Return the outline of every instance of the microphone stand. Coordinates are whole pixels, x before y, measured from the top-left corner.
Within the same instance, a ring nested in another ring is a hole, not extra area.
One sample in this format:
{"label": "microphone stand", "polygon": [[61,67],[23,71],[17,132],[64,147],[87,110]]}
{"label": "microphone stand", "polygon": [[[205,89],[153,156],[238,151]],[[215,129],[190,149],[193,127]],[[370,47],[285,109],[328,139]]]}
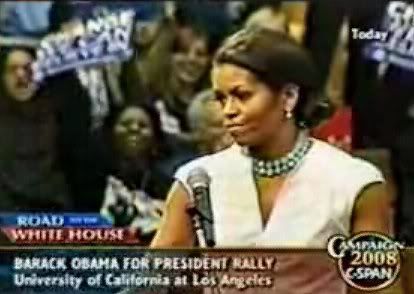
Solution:
{"label": "microphone stand", "polygon": [[195,231],[199,247],[204,248],[208,248],[204,230],[202,225],[201,218],[201,214],[199,210],[194,206],[193,206],[188,209],[188,211],[192,220],[193,227]]}
{"label": "microphone stand", "polygon": [[[200,211],[197,208],[194,201],[192,201],[192,204],[187,210],[192,219],[193,227],[195,231],[199,247],[202,248],[208,248],[207,242],[205,236],[204,229],[202,225],[201,219],[202,215]],[[208,287],[203,289],[203,294],[220,294],[221,292],[219,288],[212,287]]]}

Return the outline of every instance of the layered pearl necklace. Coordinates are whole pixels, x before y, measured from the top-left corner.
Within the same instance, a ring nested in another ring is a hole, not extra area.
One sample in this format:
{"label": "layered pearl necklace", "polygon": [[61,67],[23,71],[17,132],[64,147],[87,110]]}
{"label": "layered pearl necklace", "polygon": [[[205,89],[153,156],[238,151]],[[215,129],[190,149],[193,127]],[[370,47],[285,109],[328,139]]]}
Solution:
{"label": "layered pearl necklace", "polygon": [[313,141],[310,139],[305,131],[299,133],[297,141],[293,150],[283,157],[273,160],[269,160],[263,159],[253,158],[253,173],[255,177],[265,177],[270,178],[283,175],[288,173],[297,167],[311,148]]}

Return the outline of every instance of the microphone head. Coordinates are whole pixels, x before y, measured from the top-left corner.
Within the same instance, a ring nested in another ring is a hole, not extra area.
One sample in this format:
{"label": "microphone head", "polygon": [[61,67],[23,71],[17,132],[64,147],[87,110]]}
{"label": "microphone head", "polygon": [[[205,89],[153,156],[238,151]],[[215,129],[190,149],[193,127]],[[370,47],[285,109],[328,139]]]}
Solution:
{"label": "microphone head", "polygon": [[210,183],[210,178],[208,174],[205,169],[198,167],[196,167],[190,171],[188,176],[187,179],[187,183],[192,189],[201,188],[208,188]]}

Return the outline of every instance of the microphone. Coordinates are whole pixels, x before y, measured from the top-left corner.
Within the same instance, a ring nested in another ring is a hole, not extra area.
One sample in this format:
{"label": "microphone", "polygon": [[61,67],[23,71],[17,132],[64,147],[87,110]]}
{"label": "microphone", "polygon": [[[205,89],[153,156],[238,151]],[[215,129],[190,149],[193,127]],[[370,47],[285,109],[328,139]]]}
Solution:
{"label": "microphone", "polygon": [[207,173],[203,168],[195,168],[191,170],[187,179],[187,184],[190,186],[192,194],[191,196],[194,207],[193,206],[194,211],[192,213],[193,221],[196,232],[200,246],[204,246],[211,247],[215,246],[214,232],[213,221],[213,216],[210,198],[210,192],[209,188],[210,184],[210,178]]}

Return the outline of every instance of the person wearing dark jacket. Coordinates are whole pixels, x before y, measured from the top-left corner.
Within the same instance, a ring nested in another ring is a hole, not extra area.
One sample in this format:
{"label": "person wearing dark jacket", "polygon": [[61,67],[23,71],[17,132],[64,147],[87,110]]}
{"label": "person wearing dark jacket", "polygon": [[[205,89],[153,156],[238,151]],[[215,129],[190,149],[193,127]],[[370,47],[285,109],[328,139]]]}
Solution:
{"label": "person wearing dark jacket", "polygon": [[[305,43],[312,53],[326,83],[334,50],[345,16],[349,21],[348,38],[349,59],[346,77],[345,95],[347,104],[352,107],[353,149],[360,149],[367,155],[376,149],[389,150],[391,165],[391,172],[396,184],[395,234],[398,241],[402,241],[408,246],[414,245],[414,152],[414,101],[412,93],[414,89],[413,44],[412,33],[414,29],[412,22],[406,21],[414,18],[413,1],[391,1],[387,0],[345,1],[312,0],[309,7],[307,22],[307,31]],[[385,39],[379,38],[373,39],[361,38],[359,33],[369,31],[387,34]],[[412,293],[414,287],[411,276],[411,272],[407,272],[410,290],[405,293]],[[378,158],[385,167],[387,160]]]}
{"label": "person wearing dark jacket", "polygon": [[[414,159],[412,150],[414,146],[414,117],[410,109],[414,109],[414,101],[412,97],[414,76],[414,67],[410,66],[414,58],[407,47],[410,41],[408,31],[413,29],[412,24],[407,24],[404,20],[412,11],[412,2],[406,1],[371,0],[367,1],[337,1],[315,0],[310,2],[307,21],[307,31],[305,43],[312,53],[326,83],[335,46],[339,36],[339,32],[345,17],[349,19],[348,41],[349,55],[345,91],[346,103],[352,107],[353,123],[353,136],[352,140],[354,149],[373,149],[384,148],[391,151],[391,163],[397,186],[397,204],[396,233],[398,239],[404,241],[409,245],[414,245],[414,220],[412,211],[414,207],[413,181],[414,167]],[[370,30],[387,33],[387,38],[383,40],[371,40],[359,38],[355,32],[366,32]]]}
{"label": "person wearing dark jacket", "polygon": [[[62,164],[76,212],[98,212],[105,188],[105,171],[101,137],[103,124],[104,121],[111,111],[113,99],[108,88],[106,76],[102,68],[98,67],[81,67],[49,77],[45,81],[49,90],[56,98],[58,116],[60,128],[59,134],[60,152]],[[74,7],[64,2],[55,2],[51,9],[49,17],[52,32],[62,32],[69,31],[79,23],[79,19],[75,19]]]}
{"label": "person wearing dark jacket", "polygon": [[56,211],[71,210],[71,205],[62,171],[62,167],[59,163],[58,138],[58,125],[55,108],[56,97],[51,96],[47,89],[36,85],[31,79],[30,65],[33,61],[34,53],[32,49],[20,47],[0,48],[0,136],[2,140],[0,147],[0,211]]}
{"label": "person wearing dark jacket", "polygon": [[164,201],[173,179],[173,175],[176,167],[183,162],[183,158],[178,156],[168,142],[168,135],[163,135],[157,112],[152,107],[138,103],[129,103],[115,109],[106,121],[104,141],[108,152],[108,159],[105,195],[101,209],[102,214],[112,220],[115,226],[130,227],[139,231],[140,245],[147,245],[152,238],[159,224],[164,207]]}

